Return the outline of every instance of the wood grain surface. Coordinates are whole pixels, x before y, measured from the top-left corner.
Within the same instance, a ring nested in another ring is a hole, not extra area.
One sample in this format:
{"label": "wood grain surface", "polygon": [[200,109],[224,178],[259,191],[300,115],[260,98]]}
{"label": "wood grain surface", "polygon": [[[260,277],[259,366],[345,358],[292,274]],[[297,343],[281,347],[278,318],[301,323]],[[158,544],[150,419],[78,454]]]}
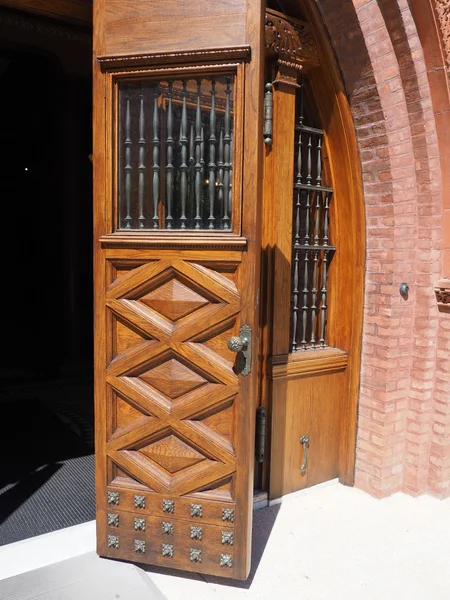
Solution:
{"label": "wood grain surface", "polygon": [[[261,198],[261,146],[255,142],[261,135],[263,42],[263,12],[258,3],[235,0],[226,3],[125,0],[99,0],[94,7],[94,79],[95,267],[97,491],[98,554],[245,580],[250,570],[254,432],[257,380],[256,360],[250,376],[242,376],[235,354],[227,349],[227,342],[245,322],[257,333],[260,272]],[[124,78],[185,76],[202,77],[231,70],[235,78],[233,158],[233,230],[229,232],[115,232],[117,163],[116,83]],[[161,548],[165,538],[157,533],[169,516],[174,522],[173,549]],[[143,514],[148,521],[149,531],[136,533],[132,523]],[[205,527],[204,539],[194,541],[190,537],[190,527]],[[119,514],[119,527],[108,525],[108,513]],[[222,49],[239,46],[248,48],[224,55]],[[119,494],[119,504],[109,504],[110,492]],[[233,544],[222,540],[222,532],[233,534]],[[179,54],[179,62],[166,58],[172,50]],[[212,51],[200,61],[198,51],[206,48]],[[145,508],[135,502],[136,496],[145,497]],[[163,511],[163,502],[169,502],[170,512]],[[144,545],[136,553],[135,539]],[[119,71],[116,56],[123,57]]]}
{"label": "wood grain surface", "polygon": [[99,25],[102,35],[98,51],[100,55],[118,55],[142,53],[149,54],[184,50],[217,49],[245,44],[248,39],[249,28],[246,24],[247,16],[247,8],[245,0],[227,0],[227,2],[192,2],[188,0],[170,0],[149,2],[145,0],[100,0],[100,8],[101,20]]}

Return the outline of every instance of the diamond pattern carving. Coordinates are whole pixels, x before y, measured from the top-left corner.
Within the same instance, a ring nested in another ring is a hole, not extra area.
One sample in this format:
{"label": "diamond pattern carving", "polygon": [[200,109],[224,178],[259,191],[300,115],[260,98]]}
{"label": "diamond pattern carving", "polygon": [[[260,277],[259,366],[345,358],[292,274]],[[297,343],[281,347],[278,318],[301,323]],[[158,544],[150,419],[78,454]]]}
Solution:
{"label": "diamond pattern carving", "polygon": [[141,297],[139,300],[147,306],[174,322],[188,315],[209,303],[207,300],[175,278],[172,278],[163,285]]}
{"label": "diamond pattern carving", "polygon": [[171,435],[141,449],[140,452],[147,456],[171,473],[175,473],[181,470],[194,465],[204,460],[204,456],[175,436]]}
{"label": "diamond pattern carving", "polygon": [[240,297],[234,281],[217,272],[198,264],[176,259],[149,262],[133,269],[112,283],[107,292],[107,305],[110,311],[126,325],[144,335],[144,341],[128,348],[112,360],[107,370],[107,381],[117,395],[141,411],[144,416],[115,431],[107,444],[107,455],[122,470],[157,493],[178,496],[209,488],[231,476],[236,471],[236,457],[232,443],[223,432],[202,423],[203,415],[224,412],[224,419],[234,418],[233,413],[225,412],[238,392],[239,379],[233,370],[233,363],[201,341],[213,338],[235,321],[240,311]]}
{"label": "diamond pattern carving", "polygon": [[175,359],[171,359],[147,371],[139,376],[140,379],[151,385],[163,393],[171,399],[175,399],[207,383],[205,379],[185,366]]}

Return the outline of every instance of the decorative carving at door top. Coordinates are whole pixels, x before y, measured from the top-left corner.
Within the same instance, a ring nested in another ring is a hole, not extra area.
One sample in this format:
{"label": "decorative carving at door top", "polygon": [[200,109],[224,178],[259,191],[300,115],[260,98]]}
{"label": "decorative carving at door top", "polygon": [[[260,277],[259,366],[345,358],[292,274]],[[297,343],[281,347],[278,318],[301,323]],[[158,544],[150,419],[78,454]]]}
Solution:
{"label": "decorative carving at door top", "polygon": [[436,10],[439,20],[442,37],[447,68],[450,66],[450,0],[436,0]]}
{"label": "decorative carving at door top", "polygon": [[[33,15],[28,16],[14,13],[10,13],[2,9],[0,12],[0,25],[4,27],[13,28],[18,28],[44,35],[54,37],[58,37],[67,40],[85,45],[92,45],[92,35],[88,32],[77,30],[56,21],[48,22]],[[21,9],[18,5],[16,9]]]}
{"label": "decorative carving at door top", "polygon": [[272,48],[277,54],[298,62],[303,62],[306,60],[311,60],[317,63],[317,49],[315,45],[309,25],[298,21],[291,21],[284,15],[275,11],[267,10],[265,17],[265,38],[266,48]]}
{"label": "decorative carving at door top", "polygon": [[318,53],[309,24],[296,19],[292,19],[281,13],[268,9],[265,15],[265,45],[267,54],[275,54],[278,58],[278,72],[274,84],[281,83],[296,86],[298,78],[302,72],[319,64]]}

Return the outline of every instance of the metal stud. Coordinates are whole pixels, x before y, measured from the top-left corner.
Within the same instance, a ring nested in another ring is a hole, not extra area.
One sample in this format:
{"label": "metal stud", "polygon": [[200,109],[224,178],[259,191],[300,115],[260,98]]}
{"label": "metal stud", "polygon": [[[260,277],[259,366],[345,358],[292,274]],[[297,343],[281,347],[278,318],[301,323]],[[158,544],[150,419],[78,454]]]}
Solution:
{"label": "metal stud", "polygon": [[190,530],[190,535],[191,539],[193,539],[202,540],[203,532],[203,531],[202,527],[191,527]]}
{"label": "metal stud", "polygon": [[119,516],[118,514],[108,513],[107,517],[108,525],[109,526],[114,527],[118,527],[119,525]]}
{"label": "metal stud", "polygon": [[227,545],[233,545],[234,543],[234,537],[233,532],[226,532],[222,531],[222,544]]}
{"label": "metal stud", "polygon": [[145,531],[146,529],[146,522],[144,518],[134,518],[134,529],[140,531]]}
{"label": "metal stud", "polygon": [[175,502],[172,500],[163,499],[162,502],[162,506],[163,512],[170,513],[174,513],[174,510]]}
{"label": "metal stud", "polygon": [[191,504],[190,507],[190,513],[192,517],[203,517],[202,506],[201,504]]}
{"label": "metal stud", "polygon": [[220,557],[220,566],[223,567],[227,567],[231,568],[232,566],[232,555],[228,554],[221,554]]}
{"label": "metal stud", "polygon": [[119,549],[119,537],[117,536],[112,535],[108,535],[108,547],[110,548]]}
{"label": "metal stud", "polygon": [[146,545],[145,541],[141,540],[135,540],[134,544],[135,546],[135,552],[138,553],[145,553],[146,549]]}
{"label": "metal stud", "polygon": [[146,508],[146,500],[145,496],[139,495],[134,495],[134,504],[135,508],[139,508],[144,509]]}
{"label": "metal stud", "polygon": [[165,534],[169,535],[174,533],[174,527],[173,523],[169,522],[164,522],[163,520],[162,525],[162,533]]}
{"label": "metal stud", "polygon": [[162,556],[167,557],[173,557],[174,553],[174,548],[173,544],[164,544],[164,542],[161,546],[161,550]]}
{"label": "metal stud", "polygon": [[222,511],[222,520],[225,521],[234,522],[234,510],[230,508],[223,508]]}
{"label": "metal stud", "polygon": [[202,562],[202,550],[198,549],[190,548],[190,561],[195,562]]}
{"label": "metal stud", "polygon": [[108,504],[111,505],[119,505],[119,492],[112,492],[108,491],[107,497],[108,499]]}

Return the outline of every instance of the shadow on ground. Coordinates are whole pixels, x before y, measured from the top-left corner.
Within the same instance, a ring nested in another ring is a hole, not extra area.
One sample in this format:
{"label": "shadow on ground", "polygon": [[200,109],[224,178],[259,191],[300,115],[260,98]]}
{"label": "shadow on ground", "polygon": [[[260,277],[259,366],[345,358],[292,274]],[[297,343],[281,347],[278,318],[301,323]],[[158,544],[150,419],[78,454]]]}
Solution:
{"label": "shadow on ground", "polygon": [[0,405],[4,426],[0,440],[0,455],[8,460],[3,460],[0,471],[0,546],[95,519],[94,453],[91,432],[93,428],[91,383],[41,386],[13,390],[0,387]]}
{"label": "shadow on ground", "polygon": [[150,574],[155,573],[163,574],[186,579],[196,579],[200,578],[209,583],[215,583],[232,587],[248,589],[251,587],[254,577],[257,571],[266,546],[269,539],[281,505],[276,505],[264,509],[255,511],[253,515],[252,546],[252,562],[250,575],[246,581],[238,581],[228,578],[216,577],[192,573],[184,572],[172,569],[155,567],[148,565],[139,565],[142,569]]}

